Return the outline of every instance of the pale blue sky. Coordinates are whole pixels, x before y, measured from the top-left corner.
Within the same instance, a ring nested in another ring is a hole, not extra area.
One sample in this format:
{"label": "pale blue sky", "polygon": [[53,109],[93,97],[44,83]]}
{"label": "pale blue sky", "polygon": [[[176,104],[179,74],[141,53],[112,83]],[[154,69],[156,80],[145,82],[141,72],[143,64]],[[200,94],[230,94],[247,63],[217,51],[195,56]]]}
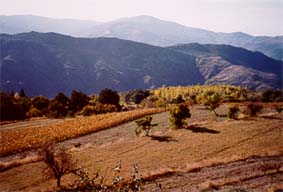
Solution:
{"label": "pale blue sky", "polygon": [[218,32],[233,32],[240,31],[255,35],[283,35],[283,0],[0,0],[0,15],[30,14],[56,18],[65,18],[86,19],[100,21],[108,21],[123,17],[129,17],[139,15],[150,15],[161,19],[173,21],[188,26],[206,29]]}

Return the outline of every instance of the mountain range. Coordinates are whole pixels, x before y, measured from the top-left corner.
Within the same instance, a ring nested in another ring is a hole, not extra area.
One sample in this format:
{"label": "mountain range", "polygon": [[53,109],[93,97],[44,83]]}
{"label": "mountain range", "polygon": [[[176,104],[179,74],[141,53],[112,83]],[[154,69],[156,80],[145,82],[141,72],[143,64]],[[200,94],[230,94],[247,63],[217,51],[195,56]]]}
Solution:
{"label": "mountain range", "polygon": [[124,91],[132,89],[145,89],[169,85],[218,84],[242,85],[254,89],[282,88],[282,62],[268,57],[262,53],[250,51],[245,49],[226,45],[199,44],[197,43],[163,47],[114,38],[79,38],[53,33],[46,33],[30,32],[13,35],[1,34],[0,39],[1,50],[0,59],[1,81],[1,90],[8,91],[16,91],[23,88],[28,95],[44,95],[50,97],[61,91],[68,94],[74,89],[87,93],[97,93],[105,87],[114,89],[118,91]]}
{"label": "mountain range", "polygon": [[225,44],[240,47],[254,51],[259,51],[272,58],[279,60],[283,60],[283,35],[274,37],[264,36],[254,36],[240,32],[230,33],[220,33],[186,26],[176,23],[162,20],[149,16],[139,16],[127,18],[124,18],[109,22],[100,22],[79,20],[63,19],[53,19],[42,17],[21,15],[19,16],[0,16],[0,33],[4,33],[13,34],[32,31],[43,32],[54,32],[79,37],[114,37],[163,47],[187,43],[216,44]]}

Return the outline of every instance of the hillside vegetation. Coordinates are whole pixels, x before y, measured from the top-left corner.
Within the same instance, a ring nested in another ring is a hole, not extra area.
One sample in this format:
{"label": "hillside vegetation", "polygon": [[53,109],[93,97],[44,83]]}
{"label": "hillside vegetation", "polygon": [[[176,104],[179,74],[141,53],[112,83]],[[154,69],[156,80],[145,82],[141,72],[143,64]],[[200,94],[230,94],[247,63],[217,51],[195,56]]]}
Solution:
{"label": "hillside vegetation", "polygon": [[[112,38],[75,38],[53,33],[41,33],[32,32],[14,35],[0,35],[1,51],[1,90],[6,92],[17,91],[23,87],[28,95],[43,95],[49,97],[54,97],[56,93],[61,92],[65,94],[70,94],[72,90],[76,89],[88,94],[93,93],[97,93],[106,87],[114,89],[118,91],[126,91],[134,89],[142,89],[157,88],[164,85],[169,86],[175,86],[179,85],[183,86],[199,84],[227,84],[244,86],[250,88],[259,90],[279,88],[282,86],[282,62],[270,58],[258,52],[253,52],[240,48],[222,45],[217,46],[209,45],[188,45],[165,48],[135,42]],[[200,51],[203,49],[207,51]]]}

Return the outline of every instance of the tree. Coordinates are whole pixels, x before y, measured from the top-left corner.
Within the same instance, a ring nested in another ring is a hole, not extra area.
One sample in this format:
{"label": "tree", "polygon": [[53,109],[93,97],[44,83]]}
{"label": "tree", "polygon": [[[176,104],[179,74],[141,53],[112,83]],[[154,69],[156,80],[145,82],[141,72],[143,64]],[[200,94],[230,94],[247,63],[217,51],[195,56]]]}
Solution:
{"label": "tree", "polygon": [[83,109],[83,107],[84,107],[88,104],[89,98],[87,95],[81,92],[79,92],[75,90],[72,91],[71,100],[71,104],[73,111],[73,112],[77,112]]}
{"label": "tree", "polygon": [[262,95],[262,101],[265,102],[279,102],[283,101],[283,91],[281,90],[267,90],[263,92]]}
{"label": "tree", "polygon": [[178,129],[184,127],[186,124],[186,119],[191,117],[190,109],[184,104],[179,104],[181,105],[178,105],[174,108],[170,110],[170,119],[171,127],[174,129]]}
{"label": "tree", "polygon": [[6,120],[20,120],[25,118],[25,111],[22,106],[18,104],[14,97],[4,93],[0,93],[0,119],[1,121]]}
{"label": "tree", "polygon": [[47,114],[48,113],[48,109],[49,103],[50,102],[49,99],[43,96],[38,96],[36,97],[31,100],[32,106],[39,110],[44,114]]}
{"label": "tree", "polygon": [[23,87],[20,91],[20,92],[19,96],[22,97],[26,97],[26,95],[24,90]]}
{"label": "tree", "polygon": [[213,93],[215,94],[209,95],[202,101],[204,103],[202,104],[209,108],[209,110],[214,112],[217,117],[221,117],[224,115],[220,115],[214,110],[220,106],[222,98],[221,100],[221,96],[217,93]]}
{"label": "tree", "polygon": [[132,102],[136,104],[140,104],[142,100],[149,96],[150,94],[151,93],[147,90],[131,90],[133,91],[129,91],[125,96],[125,101],[128,102]]}
{"label": "tree", "polygon": [[51,100],[48,107],[49,115],[51,117],[55,118],[59,118],[66,117],[66,116],[68,112],[67,108],[61,103],[56,100]]}
{"label": "tree", "polygon": [[43,154],[43,159],[46,164],[48,167],[49,172],[51,176],[55,178],[57,181],[57,187],[61,187],[61,179],[63,175],[74,171],[75,169],[75,164],[72,160],[70,154],[69,154],[64,150],[63,149],[56,151],[53,145],[52,145],[44,148],[42,152]]}
{"label": "tree", "polygon": [[157,124],[151,124],[151,122],[153,118],[150,116],[146,116],[145,118],[141,119],[135,121],[138,126],[139,127],[135,129],[135,131],[136,135],[140,135],[143,131],[144,132],[145,136],[149,136],[149,132],[152,128],[153,127],[159,125]]}
{"label": "tree", "polygon": [[71,101],[70,100],[66,95],[63,94],[65,93],[59,92],[55,97],[54,99],[61,103],[61,104],[65,106],[69,106]]}
{"label": "tree", "polygon": [[99,102],[103,104],[110,104],[112,105],[119,106],[120,97],[119,96],[117,92],[113,90],[106,88],[102,90],[99,94]]}
{"label": "tree", "polygon": [[183,95],[178,95],[177,97],[173,99],[171,103],[175,104],[179,104],[184,102],[184,100],[182,96]]}

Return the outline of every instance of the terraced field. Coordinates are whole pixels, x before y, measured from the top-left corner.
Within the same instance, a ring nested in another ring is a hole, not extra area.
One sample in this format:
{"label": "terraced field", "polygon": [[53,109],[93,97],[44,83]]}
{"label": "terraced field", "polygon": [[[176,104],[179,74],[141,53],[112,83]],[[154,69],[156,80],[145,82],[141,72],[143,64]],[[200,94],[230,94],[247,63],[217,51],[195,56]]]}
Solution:
{"label": "terraced field", "polygon": [[[244,118],[240,120],[232,120],[225,118],[218,118],[211,112],[206,110],[202,107],[197,106],[192,109],[192,116],[188,122],[190,126],[186,129],[174,130],[169,130],[169,113],[165,112],[153,115],[153,122],[158,124],[150,133],[150,137],[136,137],[135,132],[136,125],[133,121],[121,125],[57,143],[57,147],[66,147],[82,168],[88,171],[91,176],[97,171],[104,176],[109,183],[113,177],[113,169],[118,161],[122,162],[121,176],[125,179],[129,178],[133,165],[138,164],[139,172],[146,181],[143,185],[144,191],[151,191],[156,189],[159,184],[163,191],[197,191],[206,190],[210,191],[217,190],[223,191],[231,189],[244,189],[248,191],[270,191],[283,188],[282,184],[283,168],[283,116],[266,107],[259,117],[249,118]],[[53,190],[57,187],[55,180],[46,178],[44,173],[45,165],[34,150],[24,152],[0,158],[2,167],[0,175],[0,191],[40,191]],[[63,185],[67,186],[75,180],[74,176],[70,174],[63,177]],[[227,105],[223,105],[216,111],[223,114],[227,112]]]}

